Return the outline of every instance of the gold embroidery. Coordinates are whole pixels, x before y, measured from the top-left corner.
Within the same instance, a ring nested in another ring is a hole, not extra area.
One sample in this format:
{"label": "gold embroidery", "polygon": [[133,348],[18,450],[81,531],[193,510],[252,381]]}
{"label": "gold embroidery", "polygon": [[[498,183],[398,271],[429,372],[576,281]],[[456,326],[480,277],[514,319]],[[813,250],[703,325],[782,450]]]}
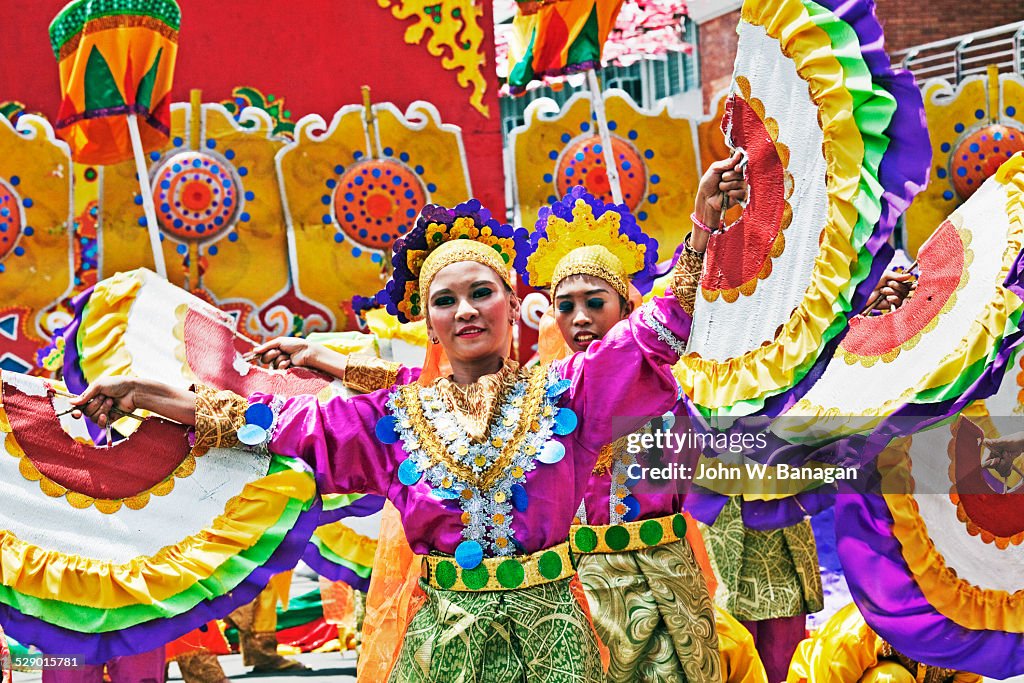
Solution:
{"label": "gold embroidery", "polygon": [[613,444],[605,444],[601,449],[598,459],[593,470],[593,474],[601,476],[609,470],[613,462],[616,452]]}
{"label": "gold embroidery", "polygon": [[957,672],[955,670],[922,664],[901,653],[887,642],[882,642],[880,657],[897,663],[904,667],[916,680],[922,683],[946,683],[953,680]]}
{"label": "gold embroidery", "polygon": [[531,424],[540,412],[545,395],[547,372],[547,366],[539,366],[531,370],[520,369],[517,378],[528,375],[528,383],[520,420],[512,437],[505,442],[500,455],[486,472],[478,474],[468,465],[461,462],[452,455],[444,442],[424,415],[420,395],[421,388],[417,385],[405,385],[399,388],[396,404],[406,409],[412,429],[417,438],[420,447],[432,464],[442,464],[453,474],[471,486],[481,491],[487,491],[506,470],[531,429]]}
{"label": "gold embroidery", "polygon": [[[501,369],[496,373],[484,376],[474,383],[467,385],[458,384],[448,378],[441,378],[436,381],[434,386],[449,411],[455,416],[457,421],[473,442],[482,443],[486,440],[490,424],[499,410],[507,393],[515,384],[518,379],[518,363],[507,358]],[[500,443],[495,443],[495,447],[500,447]]]}
{"label": "gold embroidery", "polygon": [[392,387],[396,382],[400,364],[369,356],[347,355],[344,373],[342,378],[345,385],[354,390],[367,393]]}
{"label": "gold embroidery", "polygon": [[621,437],[621,438],[602,447],[596,464],[593,470],[593,474],[602,475],[609,471],[620,453],[622,453],[627,444],[628,437]]}
{"label": "gold embroidery", "polygon": [[671,285],[673,293],[684,310],[692,316],[695,308],[695,300],[703,269],[704,255],[685,248],[673,270]]}
{"label": "gold embroidery", "polygon": [[246,399],[229,391],[217,391],[203,385],[197,385],[195,389],[196,399],[196,433],[195,450],[202,455],[211,448],[230,448],[238,446],[236,431],[245,424],[245,413],[249,405]]}

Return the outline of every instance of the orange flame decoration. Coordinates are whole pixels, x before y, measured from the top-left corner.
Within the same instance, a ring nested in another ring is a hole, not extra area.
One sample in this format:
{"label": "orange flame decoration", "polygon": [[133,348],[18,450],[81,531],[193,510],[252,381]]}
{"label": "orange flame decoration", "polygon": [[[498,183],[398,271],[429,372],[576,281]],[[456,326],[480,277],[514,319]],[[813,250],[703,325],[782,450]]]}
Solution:
{"label": "orange flame decoration", "polygon": [[137,115],[144,150],[158,149],[166,145],[170,126],[170,98],[180,22],[180,8],[173,0],[75,0],[64,8],[53,21],[49,30],[51,45],[58,62],[63,96],[55,127],[57,134],[70,145],[74,160],[83,163],[109,165],[132,159],[132,150],[127,123],[128,116]]}

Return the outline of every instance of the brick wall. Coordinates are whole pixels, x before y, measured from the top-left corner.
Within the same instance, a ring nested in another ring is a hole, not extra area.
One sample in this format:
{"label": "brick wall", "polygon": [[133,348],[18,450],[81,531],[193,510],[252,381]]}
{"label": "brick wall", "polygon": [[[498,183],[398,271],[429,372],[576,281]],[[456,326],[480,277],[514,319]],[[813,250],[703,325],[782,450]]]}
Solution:
{"label": "brick wall", "polygon": [[[892,53],[912,46],[1024,20],[1024,0],[984,0],[968,3],[963,0],[930,0],[926,2],[906,0],[876,0],[877,6],[876,12],[885,30],[887,49]],[[699,26],[699,51],[705,111],[709,109],[713,96],[727,87],[731,76],[737,40],[735,29],[739,19],[739,10],[713,19]]]}
{"label": "brick wall", "polygon": [[887,49],[891,53],[913,46],[1024,20],[1024,3],[1020,0],[982,0],[978,2],[965,2],[961,0],[931,0],[924,2],[901,0],[876,0],[877,7],[876,11],[885,31]]}
{"label": "brick wall", "polygon": [[700,25],[698,31],[699,54],[705,111],[709,110],[712,97],[719,92],[727,88],[731,79],[738,37],[736,33],[740,12],[738,10],[718,17]]}

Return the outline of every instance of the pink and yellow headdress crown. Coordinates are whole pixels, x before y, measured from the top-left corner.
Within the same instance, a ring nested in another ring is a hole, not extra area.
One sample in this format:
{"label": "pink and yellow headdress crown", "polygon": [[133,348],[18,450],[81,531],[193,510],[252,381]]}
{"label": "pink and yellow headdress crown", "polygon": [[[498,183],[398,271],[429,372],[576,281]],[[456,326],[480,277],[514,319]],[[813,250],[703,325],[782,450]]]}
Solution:
{"label": "pink and yellow headdress crown", "polygon": [[655,270],[657,258],[657,241],[645,234],[625,207],[606,204],[586,192],[582,186],[576,186],[561,200],[541,209],[536,227],[530,238],[531,252],[527,258],[525,277],[532,287],[550,287],[553,292],[561,281],[573,275],[591,275],[605,280],[625,299],[629,298],[630,278],[637,274]]}
{"label": "pink and yellow headdress crown", "polygon": [[462,261],[474,261],[490,267],[511,287],[511,268],[521,270],[526,250],[526,231],[500,223],[474,198],[451,209],[436,205],[428,205],[423,208],[415,226],[405,237],[396,241],[393,248],[393,274],[386,286],[376,297],[378,302],[386,306],[388,311],[405,323],[425,317],[428,288],[433,277],[445,266]]}

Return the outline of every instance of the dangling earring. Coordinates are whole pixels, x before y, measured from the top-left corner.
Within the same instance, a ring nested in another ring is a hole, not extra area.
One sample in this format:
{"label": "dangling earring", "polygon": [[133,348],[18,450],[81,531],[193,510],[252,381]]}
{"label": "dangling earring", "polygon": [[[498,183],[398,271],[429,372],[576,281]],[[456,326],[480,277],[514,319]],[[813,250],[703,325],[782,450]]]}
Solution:
{"label": "dangling earring", "polygon": [[431,343],[435,345],[439,343],[439,339],[436,337],[432,337],[430,341],[431,341]]}

